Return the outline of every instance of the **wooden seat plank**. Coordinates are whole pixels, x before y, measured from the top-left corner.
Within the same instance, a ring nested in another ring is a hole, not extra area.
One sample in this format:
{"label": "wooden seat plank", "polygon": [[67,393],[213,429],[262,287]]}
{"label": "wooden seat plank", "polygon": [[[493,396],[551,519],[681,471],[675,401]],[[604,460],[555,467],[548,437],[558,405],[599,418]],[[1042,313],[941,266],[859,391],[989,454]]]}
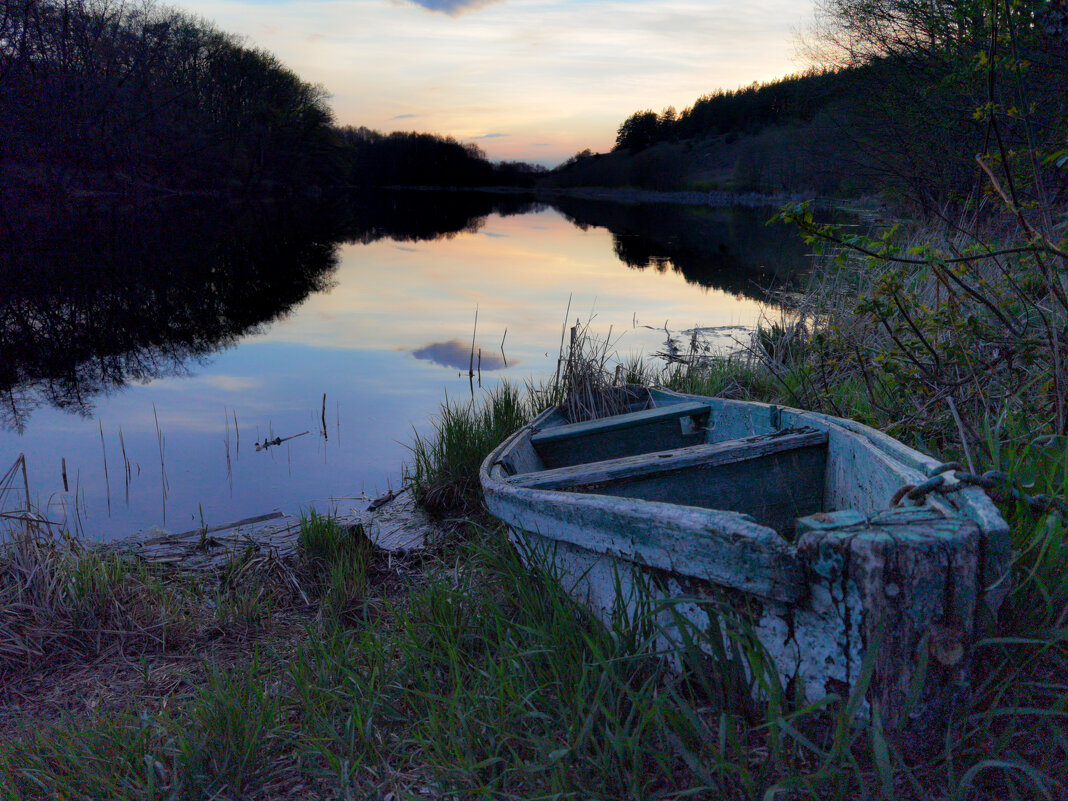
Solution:
{"label": "wooden seat plank", "polygon": [[[709,413],[709,406],[699,403],[687,402],[622,414],[594,420],[551,427],[533,434],[530,440],[547,468],[555,468],[580,462],[597,461],[701,443],[704,439],[703,427]],[[693,424],[687,425],[687,418],[693,419]]]}
{"label": "wooden seat plank", "polygon": [[516,475],[509,478],[509,483],[522,487],[561,490],[642,477],[699,466],[717,466],[801,448],[826,445],[828,436],[824,431],[808,431],[784,434],[765,435],[691,446],[563,467]]}

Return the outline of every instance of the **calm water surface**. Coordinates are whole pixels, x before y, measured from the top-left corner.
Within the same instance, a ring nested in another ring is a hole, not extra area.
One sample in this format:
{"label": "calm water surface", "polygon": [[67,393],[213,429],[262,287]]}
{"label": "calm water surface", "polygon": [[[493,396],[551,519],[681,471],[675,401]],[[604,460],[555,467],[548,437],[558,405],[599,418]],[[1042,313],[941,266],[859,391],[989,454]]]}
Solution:
{"label": "calm water surface", "polygon": [[[612,338],[619,353],[654,353],[662,348],[665,324],[676,334],[693,326],[751,327],[759,316],[764,288],[786,281],[804,265],[804,247],[788,229],[764,227],[772,211],[560,201],[552,207],[510,197],[391,193],[293,204],[52,207],[21,201],[3,210],[0,240],[5,276],[0,303],[0,474],[25,453],[33,499],[51,517],[92,538],[110,538],[156,528],[177,532],[277,510],[347,510],[400,483],[414,429],[423,432],[443,398],[471,398],[467,372],[476,310],[483,385],[549,375],[554,369],[566,308]],[[286,441],[261,451],[255,444],[278,437]]]}

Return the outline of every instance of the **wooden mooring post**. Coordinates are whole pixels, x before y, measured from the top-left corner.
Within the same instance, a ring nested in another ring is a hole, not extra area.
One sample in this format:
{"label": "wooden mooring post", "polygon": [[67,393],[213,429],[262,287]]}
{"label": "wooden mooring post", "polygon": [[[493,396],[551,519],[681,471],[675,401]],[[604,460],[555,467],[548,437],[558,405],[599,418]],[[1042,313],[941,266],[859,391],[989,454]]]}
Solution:
{"label": "wooden mooring post", "polygon": [[891,509],[866,518],[853,511],[821,513],[798,520],[796,551],[806,571],[810,590],[806,600],[789,611],[798,648],[796,675],[809,696],[862,693],[866,709],[878,708],[881,720],[889,729],[903,726],[911,719],[943,715],[968,692],[974,643],[979,622],[983,619],[982,538],[977,524],[961,516],[947,518],[929,507]]}

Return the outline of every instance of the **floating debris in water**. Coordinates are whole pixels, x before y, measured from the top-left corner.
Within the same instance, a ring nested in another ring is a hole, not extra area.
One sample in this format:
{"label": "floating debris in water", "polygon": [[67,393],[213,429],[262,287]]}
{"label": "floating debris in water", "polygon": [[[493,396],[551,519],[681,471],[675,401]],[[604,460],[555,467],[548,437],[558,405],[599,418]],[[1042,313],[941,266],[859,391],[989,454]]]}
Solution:
{"label": "floating debris in water", "polygon": [[307,430],[298,434],[285,437],[276,437],[273,439],[265,439],[263,443],[255,442],[255,448],[257,452],[266,450],[273,446],[276,446],[293,439],[309,434]]}

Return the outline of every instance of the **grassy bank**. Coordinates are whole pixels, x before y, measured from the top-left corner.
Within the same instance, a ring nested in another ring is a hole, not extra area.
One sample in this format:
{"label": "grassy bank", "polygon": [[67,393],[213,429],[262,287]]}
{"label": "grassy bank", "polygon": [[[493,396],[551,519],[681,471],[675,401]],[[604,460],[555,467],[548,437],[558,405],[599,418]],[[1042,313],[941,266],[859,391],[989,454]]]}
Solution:
{"label": "grassy bank", "polygon": [[[671,797],[682,787],[743,799],[767,784],[773,759],[798,760],[796,748],[776,744],[758,764],[750,761],[746,703],[748,681],[735,670],[703,677],[705,691],[667,673],[646,647],[644,627],[623,620],[614,632],[590,621],[568,600],[551,576],[527,570],[498,532],[477,529],[447,553],[411,566],[402,587],[391,590],[387,570],[352,558],[351,548],[331,542],[324,548],[353,570],[365,588],[358,604],[332,604],[328,582],[298,641],[251,649],[228,663],[208,662],[195,686],[170,694],[170,703],[153,710],[130,708],[73,717],[6,737],[0,747],[3,798],[387,798],[550,797]],[[328,542],[328,524],[309,528],[315,550]]]}
{"label": "grassy bank", "polygon": [[[1056,798],[1059,791],[1055,675],[1028,663],[1059,644],[1034,634],[986,644],[988,673],[975,700],[927,740],[902,743],[852,717],[844,703],[796,704],[773,694],[764,704],[752,702],[753,684],[775,685],[743,631],[731,634],[729,655],[716,632],[706,641],[721,658],[710,660],[684,648],[695,671],[668,674],[647,647],[655,632],[646,620],[619,620],[611,631],[590,620],[568,600],[551,574],[527,571],[498,532],[473,527],[446,552],[406,564],[401,574],[362,558],[321,520],[308,539],[319,553],[337,553],[362,593],[331,603],[330,582],[323,582],[307,607],[299,624],[281,637],[270,613],[244,617],[243,648],[202,652],[200,664],[152,702],[134,692],[95,712],[71,713],[21,731],[9,730],[0,747],[0,798],[437,798]],[[156,677],[167,650],[141,654],[145,684]],[[736,669],[745,658],[751,674]]]}
{"label": "grassy bank", "polygon": [[[110,590],[81,597],[80,619],[139,633],[146,619],[168,620],[177,598],[184,599],[183,638],[94,640],[97,649],[71,659],[113,665],[118,687],[105,704],[27,710],[19,726],[9,718],[0,749],[0,798],[820,798],[1057,798],[1064,788],[1064,595],[1047,579],[1058,567],[1058,532],[1017,515],[1014,530],[1034,543],[1017,566],[1018,585],[1003,629],[981,643],[978,691],[940,730],[901,741],[853,717],[850,705],[828,700],[809,705],[771,692],[761,704],[752,700],[753,683],[777,686],[742,630],[729,637],[732,662],[716,633],[705,645],[718,645],[719,660],[692,658],[693,672],[669,675],[646,647],[655,633],[648,620],[621,620],[607,631],[571,604],[552,575],[523,568],[500,531],[467,522],[443,548],[406,561],[375,557],[361,542],[320,519],[307,522],[298,561],[289,567],[307,596],[275,592],[282,583],[236,567],[211,582],[177,576],[152,576],[87,555],[65,557],[50,568],[49,583],[78,587],[77,575],[126,570],[124,581],[103,581],[101,588],[139,581],[137,615],[104,618],[104,611],[128,602]],[[735,363],[676,375],[682,388],[755,394],[772,392],[776,383],[752,366]],[[442,416],[442,425],[474,425],[526,401],[518,390],[503,389],[483,407]],[[64,664],[39,664],[28,654],[20,670],[5,673],[7,691],[27,686],[27,670],[55,682],[74,675]],[[427,487],[433,487],[449,453],[439,450],[425,462]]]}

